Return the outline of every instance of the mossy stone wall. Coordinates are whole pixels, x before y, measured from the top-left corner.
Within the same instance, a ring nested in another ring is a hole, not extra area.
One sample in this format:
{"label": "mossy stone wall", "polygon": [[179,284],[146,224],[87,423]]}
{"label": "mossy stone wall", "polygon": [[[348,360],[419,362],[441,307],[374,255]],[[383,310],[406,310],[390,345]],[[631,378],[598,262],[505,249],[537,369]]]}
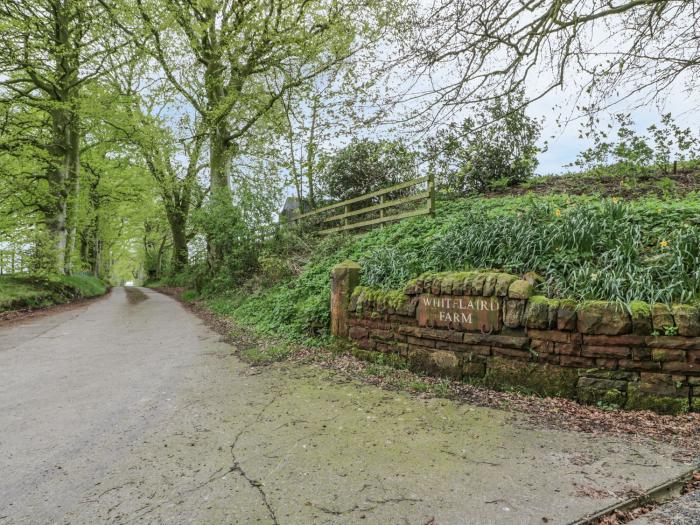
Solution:
{"label": "mossy stone wall", "polygon": [[[649,409],[663,413],[678,413],[700,409],[700,311],[695,305],[650,305],[636,301],[628,307],[601,301],[576,302],[571,300],[556,300],[536,295],[533,282],[500,272],[429,273],[409,282],[403,291],[385,291],[356,287],[349,299],[347,324],[349,338],[363,351],[395,354],[408,361],[415,369],[442,376],[464,379],[498,389],[517,389],[549,396],[561,396],[593,404],[631,409]],[[501,329],[494,332],[471,331],[455,326],[419,326],[415,312],[421,295],[494,297],[500,303]]]}

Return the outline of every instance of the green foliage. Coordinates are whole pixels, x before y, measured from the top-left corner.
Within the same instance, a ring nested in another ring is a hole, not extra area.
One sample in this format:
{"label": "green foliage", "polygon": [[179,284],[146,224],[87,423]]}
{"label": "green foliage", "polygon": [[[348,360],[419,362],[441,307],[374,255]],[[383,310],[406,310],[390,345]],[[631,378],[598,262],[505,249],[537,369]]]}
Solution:
{"label": "green foliage", "polygon": [[[598,120],[587,123],[588,129],[581,132],[581,138],[585,137],[593,141],[593,146],[580,153],[574,164],[580,168],[596,172],[613,173],[620,176],[634,178],[653,170],[668,173],[674,160],[684,161],[697,159],[700,154],[700,137],[694,135],[689,128],[682,128],[676,124],[670,113],[662,115],[660,125],[655,124],[648,127],[645,134],[640,135],[635,130],[635,124],[628,113],[615,114],[605,130],[598,129]],[[666,182],[666,190],[671,189]]]}
{"label": "green foliage", "polygon": [[251,295],[233,293],[208,301],[214,310],[229,315],[264,332],[291,337],[325,334],[329,325],[329,274],[333,266],[347,259],[363,262],[362,285],[384,289],[401,288],[408,279],[430,271],[456,271],[480,268],[496,268],[512,273],[535,271],[547,278],[539,291],[555,297],[629,301],[634,300],[691,302],[700,290],[700,198],[690,194],[686,200],[667,201],[651,198],[628,202],[605,200],[592,196],[509,197],[486,199],[471,198],[439,203],[435,217],[421,217],[401,222],[354,237],[338,236],[323,239],[315,248],[309,261],[298,276]]}
{"label": "green foliage", "polygon": [[429,171],[434,174],[437,185],[448,192],[460,195],[492,188],[498,189],[522,183],[532,176],[537,165],[537,154],[543,150],[537,146],[541,128],[540,123],[525,114],[522,94],[510,97],[506,100],[498,99],[488,105],[477,116],[466,118],[460,126],[452,124],[427,141],[426,150]]}
{"label": "green foliage", "polygon": [[209,244],[216,247],[219,251],[213,258],[216,265],[211,271],[211,276],[205,277],[209,268],[202,264],[195,271],[196,276],[195,280],[200,284],[200,288],[207,291],[224,290],[242,282],[257,265],[257,260],[255,246],[255,231],[250,228],[246,222],[241,208],[231,203],[230,196],[227,191],[214,191],[206,204],[194,214],[193,222],[198,229],[206,233]]}
{"label": "green foliage", "polygon": [[186,290],[182,293],[181,297],[182,301],[187,302],[192,302],[198,299],[199,295],[198,294],[195,290]]}
{"label": "green foliage", "polygon": [[0,275],[0,312],[19,309],[43,307],[67,302],[84,297],[94,297],[106,293],[107,287],[102,281],[94,277],[85,275],[63,276],[29,275]]}
{"label": "green foliage", "polygon": [[350,144],[332,155],[322,159],[319,177],[324,195],[334,200],[345,200],[397,184],[417,177],[416,154],[408,149],[402,142],[385,140],[378,141],[362,140],[353,140]]}

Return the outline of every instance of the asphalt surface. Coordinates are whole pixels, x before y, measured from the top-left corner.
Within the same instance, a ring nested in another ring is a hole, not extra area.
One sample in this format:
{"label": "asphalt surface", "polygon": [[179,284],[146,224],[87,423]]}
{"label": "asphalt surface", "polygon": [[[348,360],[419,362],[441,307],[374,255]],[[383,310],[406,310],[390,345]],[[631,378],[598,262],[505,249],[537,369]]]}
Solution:
{"label": "asphalt surface", "polygon": [[93,524],[98,523],[244,523],[313,524],[317,523],[426,524],[567,524],[621,499],[631,491],[648,489],[688,469],[672,459],[675,449],[663,445],[643,446],[618,438],[604,438],[536,427],[513,413],[437,400],[424,400],[353,382],[343,382],[319,368],[288,364],[251,368],[236,357],[232,348],[173,300],[148,289],[116,289],[104,299],[76,309],[0,326],[0,524],[47,523]]}

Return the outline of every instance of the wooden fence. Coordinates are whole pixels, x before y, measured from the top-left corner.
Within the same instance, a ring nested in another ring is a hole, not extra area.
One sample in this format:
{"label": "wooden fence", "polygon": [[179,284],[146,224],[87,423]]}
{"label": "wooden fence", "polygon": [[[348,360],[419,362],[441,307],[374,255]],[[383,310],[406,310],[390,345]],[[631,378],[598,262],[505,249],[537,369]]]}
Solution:
{"label": "wooden fence", "polygon": [[[341,202],[325,206],[290,218],[290,222],[305,221],[310,221],[322,228],[318,233],[327,234],[374,226],[392,221],[397,221],[411,217],[432,214],[435,207],[435,190],[433,176],[424,176]],[[389,194],[423,185],[427,185],[425,190],[405,196],[391,200],[386,200]],[[353,205],[369,200],[380,199],[377,204],[372,203],[368,206],[353,209]],[[360,219],[362,215],[373,214],[379,212],[378,217],[353,222],[349,220],[356,217]],[[423,201],[425,205],[416,209],[405,210],[405,205],[413,203],[420,204]],[[326,216],[330,212],[338,209],[336,213]]]}

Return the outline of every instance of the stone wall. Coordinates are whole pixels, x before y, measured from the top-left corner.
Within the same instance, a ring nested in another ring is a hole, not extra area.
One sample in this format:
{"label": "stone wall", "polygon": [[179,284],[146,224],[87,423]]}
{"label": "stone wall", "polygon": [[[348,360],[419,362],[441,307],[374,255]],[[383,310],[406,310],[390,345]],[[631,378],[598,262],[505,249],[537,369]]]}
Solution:
{"label": "stone wall", "polygon": [[615,304],[597,301],[580,303],[537,296],[531,283],[509,274],[481,272],[431,274],[410,282],[404,291],[385,292],[361,287],[351,287],[344,312],[347,335],[360,350],[395,354],[405,359],[413,369],[499,388],[515,387],[544,395],[562,396],[588,403],[636,409],[650,409],[664,413],[677,413],[700,409],[700,310],[690,305],[665,306],[635,302],[627,308]]}

